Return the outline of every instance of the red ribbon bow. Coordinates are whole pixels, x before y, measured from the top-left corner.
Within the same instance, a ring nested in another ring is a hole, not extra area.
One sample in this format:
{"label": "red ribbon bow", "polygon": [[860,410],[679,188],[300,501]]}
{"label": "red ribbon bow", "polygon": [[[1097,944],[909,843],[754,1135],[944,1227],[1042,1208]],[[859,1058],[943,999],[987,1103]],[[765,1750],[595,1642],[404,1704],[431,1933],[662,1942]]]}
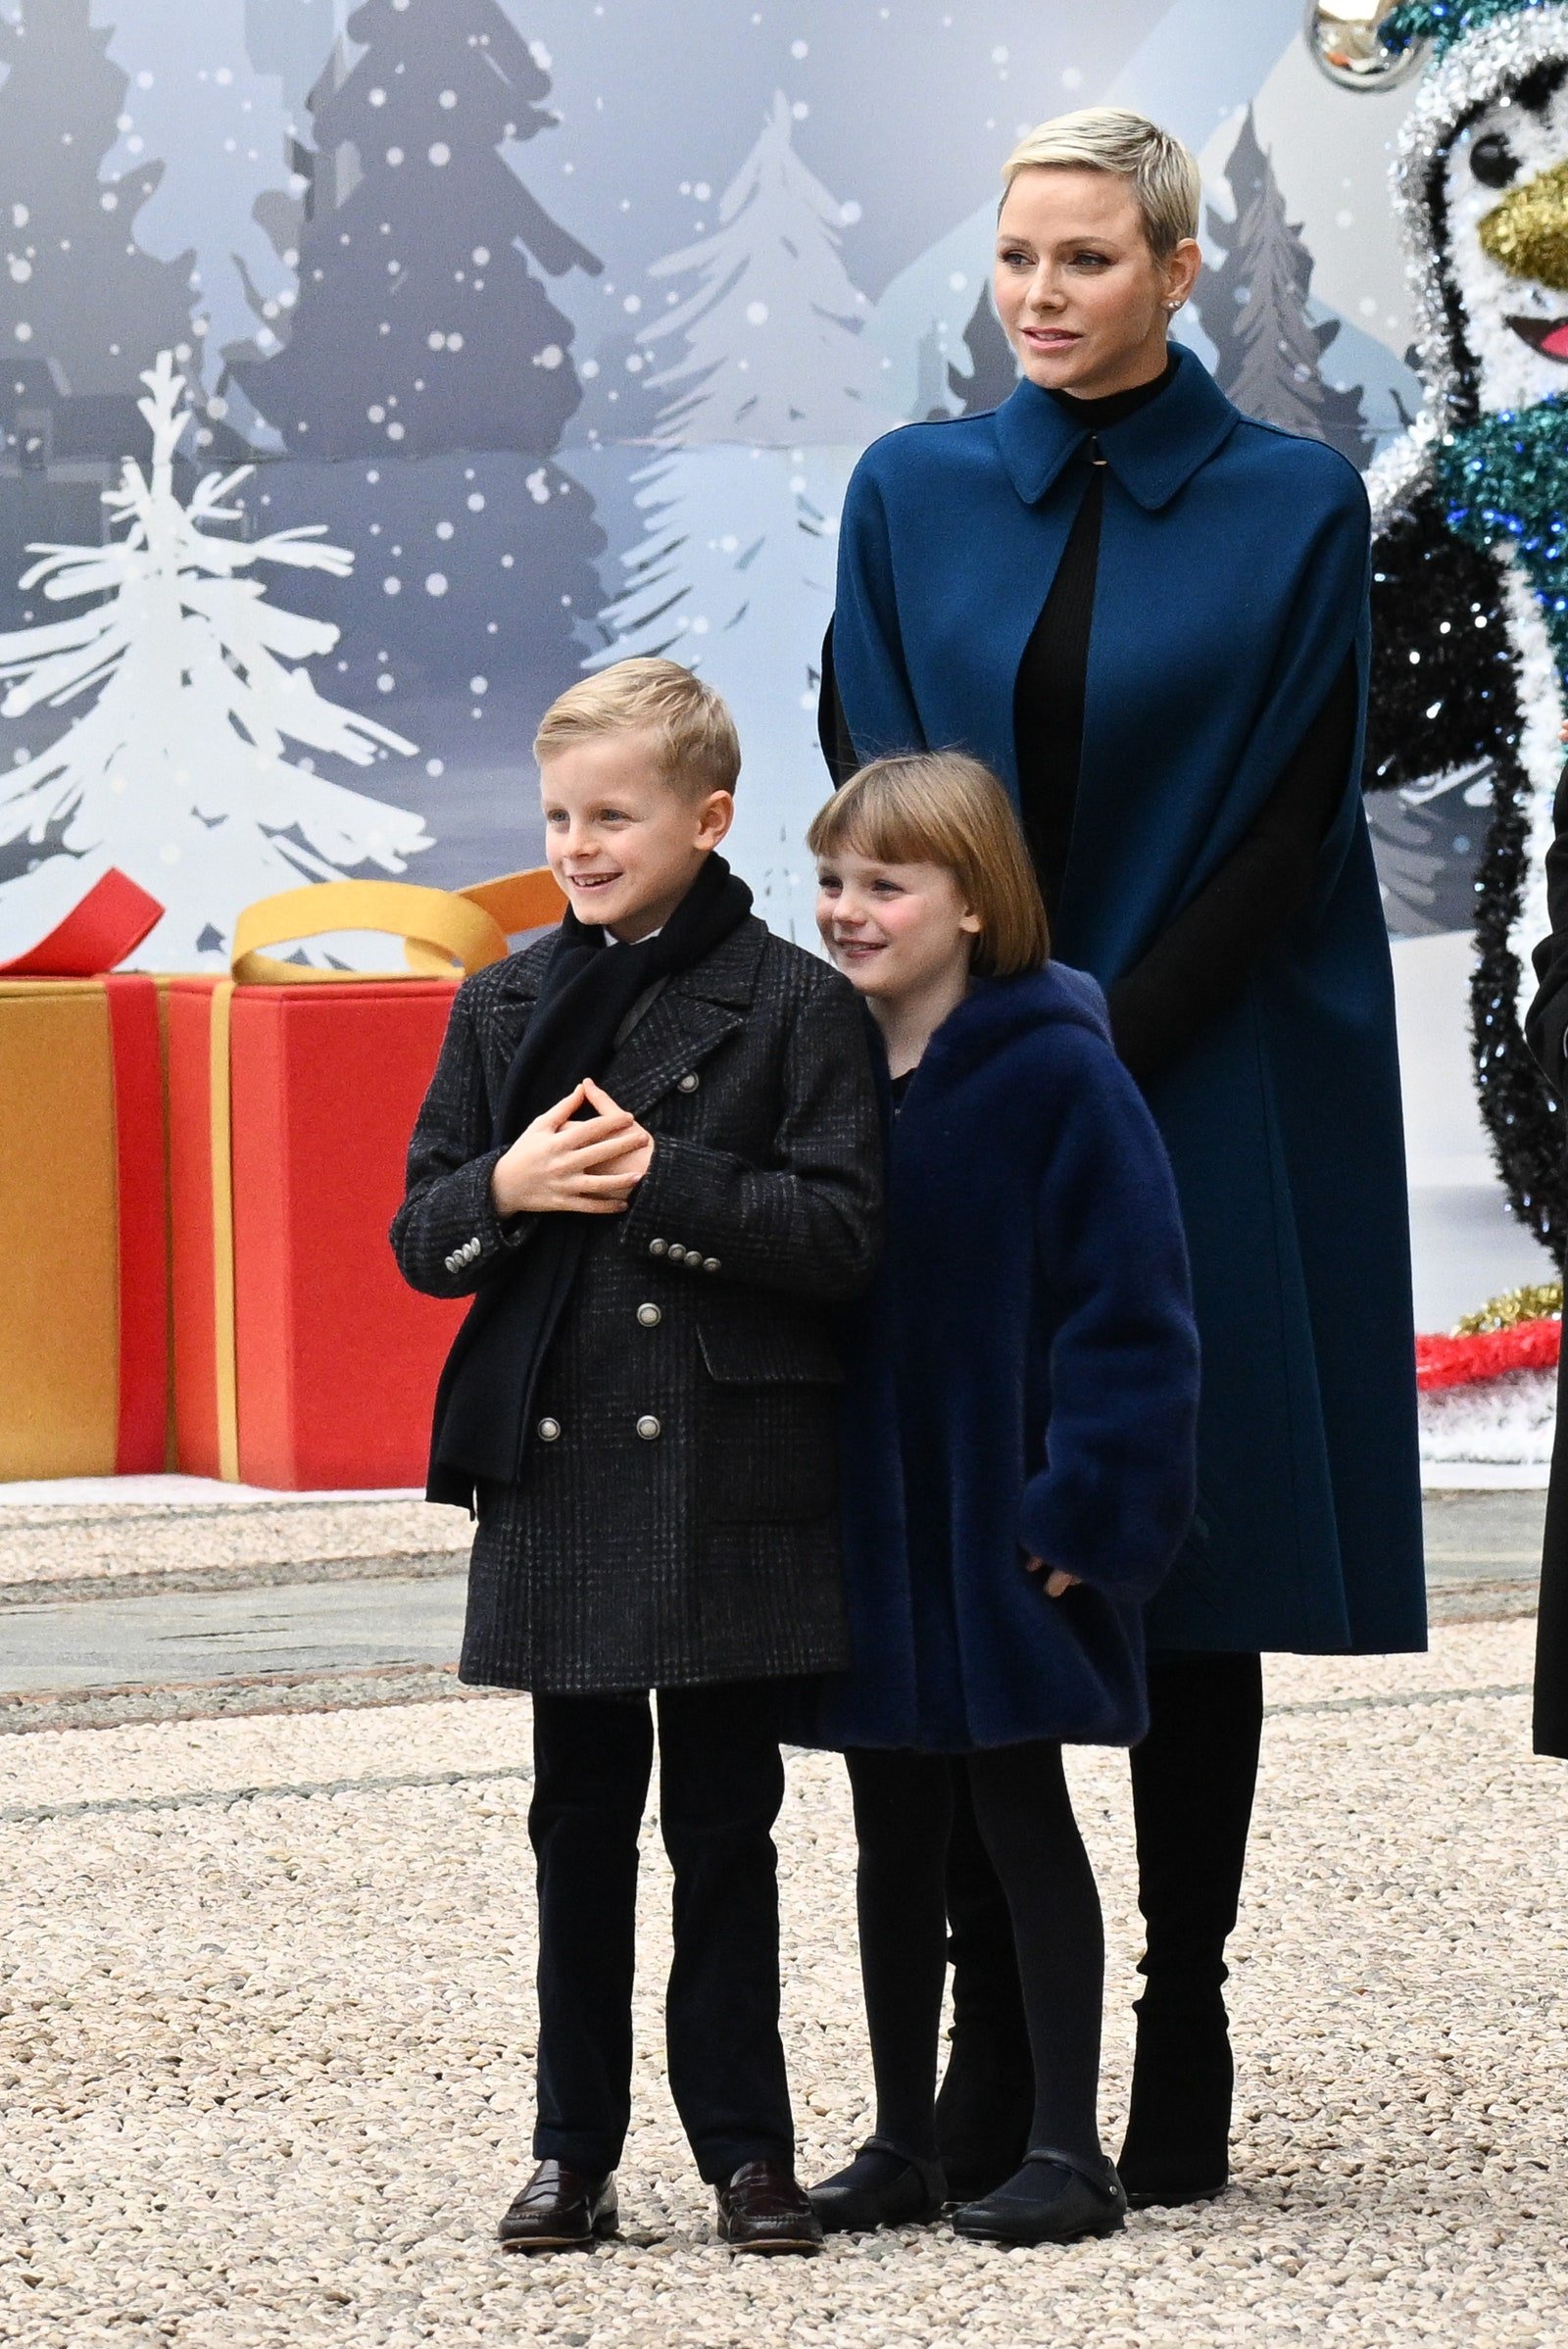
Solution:
{"label": "red ribbon bow", "polygon": [[0,978],[60,978],[94,977],[114,969],[145,940],[165,913],[165,906],[118,868],[110,867],[66,916],[31,949],[0,964]]}

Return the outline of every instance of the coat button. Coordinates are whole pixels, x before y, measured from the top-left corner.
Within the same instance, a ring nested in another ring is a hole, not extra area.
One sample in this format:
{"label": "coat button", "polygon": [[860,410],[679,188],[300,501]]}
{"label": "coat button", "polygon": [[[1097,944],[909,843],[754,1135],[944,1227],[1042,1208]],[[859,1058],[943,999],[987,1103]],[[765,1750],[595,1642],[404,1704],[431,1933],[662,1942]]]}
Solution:
{"label": "coat button", "polygon": [[539,1440],[545,1443],[554,1443],[561,1437],[562,1431],[560,1422],[555,1417],[545,1416],[537,1424],[536,1433]]}
{"label": "coat button", "polygon": [[715,1274],[721,1270],[720,1260],[714,1257],[710,1257],[704,1260],[704,1270],[710,1274]]}
{"label": "coat button", "polygon": [[658,1439],[662,1433],[662,1424],[658,1417],[651,1414],[646,1414],[638,1418],[636,1425],[636,1433],[642,1440],[650,1442]]}
{"label": "coat button", "polygon": [[639,1324],[645,1328],[654,1328],[660,1325],[662,1319],[662,1309],[657,1303],[649,1301],[638,1306],[636,1317]]}
{"label": "coat button", "polygon": [[678,1263],[684,1261],[687,1251],[684,1247],[678,1244],[669,1244],[667,1250],[668,1259],[673,1263]]}
{"label": "coat button", "polygon": [[699,1076],[694,1072],[689,1072],[678,1079],[677,1089],[683,1093],[690,1094],[698,1090],[700,1082]]}
{"label": "coat button", "polygon": [[686,1252],[684,1260],[686,1269],[694,1271],[702,1269],[703,1259],[700,1250],[693,1249]]}
{"label": "coat button", "polygon": [[649,1254],[656,1256],[665,1255],[667,1248],[667,1243],[662,1238],[654,1238],[649,1245]]}

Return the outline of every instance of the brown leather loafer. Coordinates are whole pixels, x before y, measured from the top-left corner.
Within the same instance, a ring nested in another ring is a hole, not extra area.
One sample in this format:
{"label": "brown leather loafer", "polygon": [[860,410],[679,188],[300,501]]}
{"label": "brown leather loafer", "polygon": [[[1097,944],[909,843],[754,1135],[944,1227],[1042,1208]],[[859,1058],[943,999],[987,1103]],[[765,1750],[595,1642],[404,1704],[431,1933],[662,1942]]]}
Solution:
{"label": "brown leather loafer", "polygon": [[743,2164],[726,2183],[715,2186],[719,2239],[735,2251],[764,2254],[815,2254],[823,2247],[823,2230],[808,2199],[786,2164],[761,2158]]}
{"label": "brown leather loafer", "polygon": [[596,2240],[614,2235],[619,2219],[613,2176],[597,2177],[547,2158],[512,2202],[498,2227],[499,2242],[505,2251],[531,2253],[590,2247]]}

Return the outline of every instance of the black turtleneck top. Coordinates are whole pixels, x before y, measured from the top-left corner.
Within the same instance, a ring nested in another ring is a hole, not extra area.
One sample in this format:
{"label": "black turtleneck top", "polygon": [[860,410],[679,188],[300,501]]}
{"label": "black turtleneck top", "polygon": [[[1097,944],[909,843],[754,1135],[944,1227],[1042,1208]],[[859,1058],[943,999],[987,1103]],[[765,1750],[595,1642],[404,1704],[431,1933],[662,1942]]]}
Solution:
{"label": "black turtleneck top", "polygon": [[[1178,1056],[1234,997],[1309,897],[1316,855],[1340,802],[1358,718],[1354,655],[1347,662],[1256,820],[1232,855],[1107,995],[1113,1035],[1120,1057],[1142,1084]],[[1015,680],[1013,711],[1020,811],[1049,915],[1054,923],[1068,868],[1084,731],[1088,661],[1097,583],[1104,474],[1097,434],[1156,399],[1177,371],[1173,358],[1159,378],[1098,402],[1053,391],[1056,403],[1089,427],[1080,503],[1053,586],[1023,655]],[[858,764],[833,677],[830,627],[823,660],[821,739],[835,786],[846,780]]]}

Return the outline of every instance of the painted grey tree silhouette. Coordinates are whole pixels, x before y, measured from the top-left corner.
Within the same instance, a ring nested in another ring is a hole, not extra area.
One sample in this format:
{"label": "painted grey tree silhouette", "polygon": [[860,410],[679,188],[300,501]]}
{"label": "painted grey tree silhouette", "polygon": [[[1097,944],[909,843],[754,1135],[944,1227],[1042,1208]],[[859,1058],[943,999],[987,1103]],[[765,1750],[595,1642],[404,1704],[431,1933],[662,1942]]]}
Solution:
{"label": "painted grey tree silhouette", "polygon": [[1009,396],[1018,381],[1018,370],[1014,355],[995,312],[988,289],[982,288],[964,332],[963,342],[970,359],[966,371],[950,362],[947,371],[949,388],[958,404],[956,413],[967,416],[992,412]]}
{"label": "painted grey tree silhouette", "polygon": [[[574,676],[603,593],[597,566],[605,547],[589,492],[551,460],[582,394],[570,354],[571,329],[536,271],[598,270],[597,258],[543,211],[500,150],[553,127],[547,71],[494,0],[366,0],[347,20],[357,53],[338,46],[312,93],[315,157],[299,249],[299,295],[286,344],[275,358],[235,362],[233,376],[285,442],[286,460],[262,468],[245,497],[258,527],[322,518],[358,560],[349,579],[303,581],[301,608],[342,628],[336,666],[351,695],[375,695],[436,758],[426,771],[498,755],[481,748],[502,710],[524,740],[545,704]],[[431,822],[452,789],[432,793]]]}
{"label": "painted grey tree silhouette", "polygon": [[1216,352],[1216,375],[1222,387],[1242,411],[1289,430],[1324,440],[1363,467],[1374,444],[1363,415],[1361,386],[1337,388],[1324,377],[1321,362],[1341,330],[1336,319],[1313,321],[1308,306],[1313,264],[1298,226],[1290,223],[1270,159],[1258,142],[1251,109],[1248,110],[1226,170],[1235,207],[1233,221],[1208,207],[1206,229],[1222,260],[1200,276],[1195,306]]}
{"label": "painted grey tree silhouette", "polygon": [[141,164],[115,180],[100,181],[100,165],[117,142],[127,78],[105,55],[110,34],[89,23],[89,0],[24,0],[13,22],[0,18],[0,61],[7,73],[0,94],[0,151],[6,158],[4,200],[0,204],[0,357],[52,364],[57,385],[77,395],[135,395],[138,375],[164,347],[190,349],[190,253],[167,262],[148,257],[132,240],[133,221],[160,184],[161,166]]}
{"label": "painted grey tree silhouette", "polygon": [[473,448],[549,454],[581,396],[569,356],[571,328],[533,271],[599,270],[599,260],[547,214],[498,151],[505,141],[528,141],[556,120],[542,105],[551,85],[544,70],[495,0],[367,0],[348,18],[348,34],[365,48],[345,73],[338,51],[312,103],[317,155],[300,247],[300,290],[291,334],[277,358],[236,365],[234,375],[294,455],[319,459],[377,456],[421,457]]}

